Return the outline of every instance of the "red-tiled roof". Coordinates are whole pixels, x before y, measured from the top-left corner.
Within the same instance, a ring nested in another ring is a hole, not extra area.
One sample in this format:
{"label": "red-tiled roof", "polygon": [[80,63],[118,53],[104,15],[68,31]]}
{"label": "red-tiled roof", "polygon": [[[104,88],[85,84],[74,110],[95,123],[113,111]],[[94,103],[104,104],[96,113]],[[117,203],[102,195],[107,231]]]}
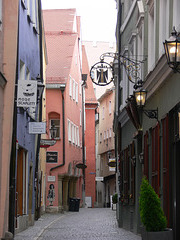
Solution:
{"label": "red-tiled roof", "polygon": [[76,15],[76,9],[54,9],[52,10],[43,10],[43,14],[45,29],[46,32],[50,31],[56,31],[61,32],[59,31],[68,32],[73,32],[74,20],[74,19]]}
{"label": "red-tiled roof", "polygon": [[82,72],[83,74],[87,74],[87,88],[85,90],[85,103],[88,104],[98,104],[97,100],[96,99],[94,91],[93,84],[90,78],[89,73],[89,67],[87,58],[86,54],[85,47],[86,46],[82,45]]}
{"label": "red-tiled roof", "polygon": [[45,31],[47,50],[48,59],[47,74],[47,79],[46,83],[64,83],[67,81],[70,71],[73,54],[75,43],[78,37],[78,33],[73,31],[74,22],[74,18],[76,15],[76,9],[59,9],[57,10],[44,10],[43,12]]}
{"label": "red-tiled roof", "polygon": [[47,77],[47,81],[45,82],[49,83],[49,81],[55,83],[63,83],[67,81],[70,71],[75,42],[77,38],[77,34],[73,35],[64,34],[58,36],[52,33],[53,34],[47,35],[46,36],[47,52],[48,56]]}

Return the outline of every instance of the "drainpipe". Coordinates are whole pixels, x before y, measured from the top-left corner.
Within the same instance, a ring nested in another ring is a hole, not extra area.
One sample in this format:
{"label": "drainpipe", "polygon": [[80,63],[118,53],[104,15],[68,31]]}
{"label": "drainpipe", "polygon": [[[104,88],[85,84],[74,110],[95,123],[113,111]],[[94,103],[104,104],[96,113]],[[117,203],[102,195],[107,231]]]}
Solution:
{"label": "drainpipe", "polygon": [[63,129],[63,147],[62,145],[63,151],[63,163],[54,167],[53,166],[50,170],[50,172],[55,169],[56,169],[65,165],[65,115],[64,100],[64,93],[65,87],[64,87],[60,89],[62,94],[62,113]]}
{"label": "drainpipe", "polygon": [[[38,196],[41,196],[41,185],[39,190],[39,176],[38,172],[39,160],[40,144],[41,136],[39,133],[38,135],[37,145],[36,160],[35,172],[36,176],[36,197],[35,202],[36,200],[35,211],[35,219],[38,220],[40,216],[40,205],[42,204],[39,204],[40,198],[39,200]],[[42,15],[41,10],[42,12],[41,6],[41,2],[42,1],[38,0],[38,11],[39,29],[39,41],[40,65],[40,73],[39,77],[40,77],[42,84],[43,82],[43,62],[42,37]],[[39,101],[39,122],[43,121],[42,120],[42,94]],[[40,194],[38,194],[38,191],[40,191]]]}
{"label": "drainpipe", "polygon": [[12,143],[11,151],[10,164],[10,170],[9,189],[9,230],[13,235],[14,237],[15,231],[15,220],[16,196],[16,181],[17,161],[17,151],[16,147],[17,143],[16,144],[17,132],[17,107],[16,103],[17,95],[18,73],[19,53],[19,3],[18,6],[18,19],[17,38],[17,48],[16,67],[15,87],[14,101],[14,105],[13,124]]}
{"label": "drainpipe", "polygon": [[[118,81],[117,85],[118,89],[118,118],[120,114],[120,103],[121,95],[120,97],[121,92],[120,89],[121,71],[121,64],[120,60],[121,48],[121,33],[122,15],[122,7],[121,0],[119,0],[119,5],[118,22],[118,32],[117,30],[118,38],[118,75]],[[121,149],[121,145],[122,143],[121,138],[122,140],[121,131],[121,125],[118,119],[118,122],[116,140],[117,147],[116,151],[117,157],[116,155],[117,162],[116,166],[118,165],[119,167],[119,159],[118,159],[120,155]],[[121,178],[119,168],[118,166],[117,170],[118,174],[117,178],[118,186],[118,196],[119,214],[119,219],[117,219],[119,228],[120,227],[122,227],[122,214],[120,213],[121,209],[120,196],[121,189],[120,180]]]}

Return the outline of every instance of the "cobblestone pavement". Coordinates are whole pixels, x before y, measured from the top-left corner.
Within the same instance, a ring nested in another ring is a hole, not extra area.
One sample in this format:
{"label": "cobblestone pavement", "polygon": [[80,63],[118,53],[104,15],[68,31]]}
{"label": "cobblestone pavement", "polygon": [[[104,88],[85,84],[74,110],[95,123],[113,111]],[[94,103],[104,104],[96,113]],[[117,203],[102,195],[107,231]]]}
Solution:
{"label": "cobblestone pavement", "polygon": [[78,212],[68,212],[64,214],[44,214],[39,220],[35,222],[34,226],[30,227],[26,230],[16,235],[14,239],[17,240],[49,240],[53,239],[60,240],[113,240],[139,240],[142,238],[134,234],[118,227],[116,217],[116,212],[108,208],[96,208],[92,209],[88,208],[83,208]]}

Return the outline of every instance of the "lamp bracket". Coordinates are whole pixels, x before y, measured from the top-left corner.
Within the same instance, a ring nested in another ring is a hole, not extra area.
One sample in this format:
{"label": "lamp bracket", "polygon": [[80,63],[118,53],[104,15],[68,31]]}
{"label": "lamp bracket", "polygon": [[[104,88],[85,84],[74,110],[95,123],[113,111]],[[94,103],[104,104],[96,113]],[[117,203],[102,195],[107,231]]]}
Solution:
{"label": "lamp bracket", "polygon": [[154,110],[147,110],[143,109],[143,111],[147,117],[151,118],[152,119],[157,119],[158,121],[158,108]]}

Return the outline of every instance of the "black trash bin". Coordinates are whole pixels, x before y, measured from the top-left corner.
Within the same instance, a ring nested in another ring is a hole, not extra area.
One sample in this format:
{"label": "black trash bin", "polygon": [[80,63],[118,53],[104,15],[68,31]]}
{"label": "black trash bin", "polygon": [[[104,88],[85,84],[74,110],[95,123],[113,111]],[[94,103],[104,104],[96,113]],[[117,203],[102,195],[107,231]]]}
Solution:
{"label": "black trash bin", "polygon": [[78,212],[79,211],[80,199],[76,198],[69,198],[69,211],[73,211]]}

